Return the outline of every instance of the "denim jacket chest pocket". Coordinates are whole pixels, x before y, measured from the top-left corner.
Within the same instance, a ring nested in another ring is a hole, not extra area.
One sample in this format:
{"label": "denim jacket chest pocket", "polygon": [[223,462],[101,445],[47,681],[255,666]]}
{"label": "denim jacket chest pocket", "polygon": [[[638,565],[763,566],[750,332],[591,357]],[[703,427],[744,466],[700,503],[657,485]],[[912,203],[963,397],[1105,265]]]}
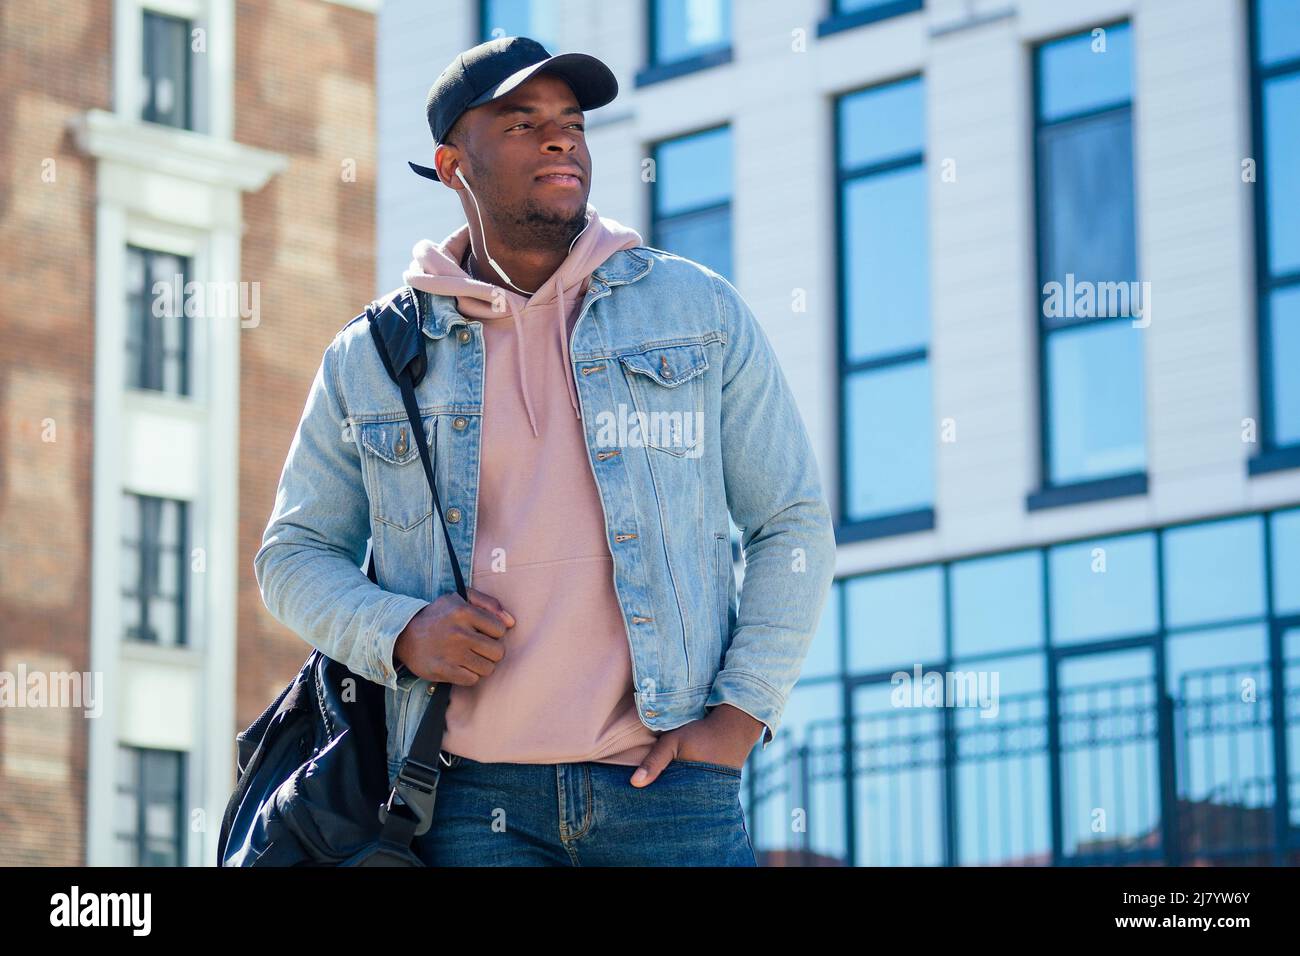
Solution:
{"label": "denim jacket chest pocket", "polygon": [[705,345],[699,342],[652,348],[619,356],[638,417],[642,441],[648,446],[676,457],[685,458],[698,457],[702,449],[704,412],[703,375],[710,366]]}
{"label": "denim jacket chest pocket", "polygon": [[[369,493],[371,515],[375,521],[403,532],[414,529],[432,515],[433,504],[426,477],[409,421],[401,420],[361,423],[356,426]],[[436,445],[437,417],[433,415],[422,418],[426,440],[431,451]]]}

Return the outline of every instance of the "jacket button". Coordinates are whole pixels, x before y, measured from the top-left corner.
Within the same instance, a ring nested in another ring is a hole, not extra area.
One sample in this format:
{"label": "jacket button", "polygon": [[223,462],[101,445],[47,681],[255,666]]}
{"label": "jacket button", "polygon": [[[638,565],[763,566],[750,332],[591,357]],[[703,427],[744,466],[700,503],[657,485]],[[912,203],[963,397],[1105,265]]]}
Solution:
{"label": "jacket button", "polygon": [[657,716],[658,712],[652,710],[648,710],[643,713],[648,718],[652,718]]}
{"label": "jacket button", "polygon": [[664,378],[669,378],[673,377],[673,370],[667,365],[666,356],[661,355],[661,373]]}
{"label": "jacket button", "polygon": [[467,419],[464,417],[455,417],[452,423],[453,427],[459,430],[463,430],[467,424]]}
{"label": "jacket button", "polygon": [[445,516],[448,522],[453,523],[459,522],[461,515],[460,509],[456,507],[450,507],[447,511]]}
{"label": "jacket button", "polygon": [[471,334],[468,330],[462,329],[458,335],[458,339],[461,344],[467,344],[471,339]]}
{"label": "jacket button", "polygon": [[403,427],[400,431],[394,450],[397,455],[403,455],[407,449],[407,444],[406,431]]}

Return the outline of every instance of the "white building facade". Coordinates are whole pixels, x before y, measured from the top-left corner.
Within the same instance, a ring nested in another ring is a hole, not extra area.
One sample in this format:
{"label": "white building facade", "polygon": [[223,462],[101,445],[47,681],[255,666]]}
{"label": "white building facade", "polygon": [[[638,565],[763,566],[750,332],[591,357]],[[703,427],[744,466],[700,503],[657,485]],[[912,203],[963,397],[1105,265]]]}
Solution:
{"label": "white building facade", "polygon": [[432,160],[423,97],[456,53],[494,35],[528,33],[555,52],[592,52],[620,77],[620,97],[586,118],[594,168],[590,201],[604,214],[639,228],[648,244],[699,259],[732,279],[762,322],[802,407],[838,528],[837,586],[774,745],[747,766],[745,798],[756,846],[767,864],[915,865],[1298,861],[1300,730],[1287,717],[1287,695],[1300,692],[1300,166],[1300,3],[1289,0],[680,0],[477,2],[388,0],[379,13],[378,293],[396,286],[418,238],[441,239],[464,221],[453,191],[413,175],[404,163]]}

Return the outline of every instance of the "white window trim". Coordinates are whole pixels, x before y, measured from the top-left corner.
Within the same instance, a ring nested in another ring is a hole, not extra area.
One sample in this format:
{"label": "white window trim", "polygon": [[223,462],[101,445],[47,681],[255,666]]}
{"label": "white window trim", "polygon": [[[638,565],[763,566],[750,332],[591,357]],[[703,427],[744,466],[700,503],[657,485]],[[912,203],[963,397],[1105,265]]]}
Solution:
{"label": "white window trim", "polygon": [[[92,480],[91,665],[109,687],[101,717],[90,726],[85,820],[87,865],[111,865],[115,862],[114,815],[118,743],[147,744],[123,725],[125,707],[111,689],[123,687],[123,676],[140,662],[176,667],[176,678],[194,686],[194,736],[187,767],[186,862],[206,866],[214,861],[221,816],[233,785],[238,577],[237,573],[240,321],[206,317],[194,336],[191,397],[153,395],[125,390],[125,259],[127,243],[190,255],[196,281],[239,280],[243,193],[259,190],[272,176],[289,168],[287,156],[232,142],[233,42],[233,2],[226,0],[118,0],[115,5],[114,111],[90,110],[68,122],[79,149],[96,159],[95,310],[84,326],[95,335],[94,426]],[[191,646],[160,655],[123,644],[120,587],[121,494],[128,489],[122,451],[124,428],[141,410],[169,415],[198,429],[203,460],[196,489],[175,496],[190,501],[190,546],[206,549],[206,574],[192,576],[189,617]],[[140,26],[144,8],[194,17],[208,26],[208,132],[189,131],[143,122],[128,95],[140,69]],[[205,825],[196,831],[188,814],[201,808]]]}
{"label": "white window trim", "polygon": [[234,45],[235,29],[233,0],[116,0],[114,7],[113,39],[113,111],[125,120],[140,123],[140,79],[143,70],[142,31],[143,13],[147,10],[186,18],[205,30],[205,53],[193,54],[191,75],[194,81],[195,110],[200,132],[217,139],[228,140],[233,136],[234,71]]}

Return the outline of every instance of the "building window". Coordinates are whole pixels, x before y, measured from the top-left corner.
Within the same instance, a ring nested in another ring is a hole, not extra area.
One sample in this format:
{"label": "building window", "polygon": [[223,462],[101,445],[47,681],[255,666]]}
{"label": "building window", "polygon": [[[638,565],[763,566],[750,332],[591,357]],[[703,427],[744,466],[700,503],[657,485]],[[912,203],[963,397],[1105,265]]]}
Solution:
{"label": "building window", "polygon": [[[1300,507],[1268,513],[1251,513],[883,571],[837,580],[773,745],[748,760],[746,810],[761,863],[769,865],[1294,865],[1300,861],[1300,805],[1293,787],[1300,725],[1288,718],[1300,687]],[[805,826],[792,833],[789,820],[802,812]]]}
{"label": "building window", "polygon": [[923,8],[923,0],[832,0],[830,14],[818,24],[818,35],[822,36],[862,26],[904,14],[918,11]]}
{"label": "building window", "polygon": [[190,366],[191,334],[190,323],[185,314],[185,287],[190,267],[189,258],[128,245],[127,250],[127,348],[126,385],[131,388],[154,390],[185,397],[190,394]]}
{"label": "building window", "polygon": [[[1143,347],[1135,318],[1140,315],[1142,288],[1137,282],[1131,122],[1131,30],[1126,22],[1048,42],[1037,48],[1035,58],[1037,213],[1040,335],[1042,480],[1045,488],[1143,475],[1140,488],[1124,485],[1125,489],[1145,491]],[[1031,496],[1030,507],[1066,501]]]}
{"label": "building window", "polygon": [[191,77],[191,55],[189,45],[191,21],[149,10],[143,11],[142,50],[143,65],[142,120],[185,129],[192,129]]}
{"label": "building window", "polygon": [[930,331],[927,180],[924,161],[924,87],[922,78],[914,77],[841,96],[836,104],[841,413],[840,463],[841,540],[932,527],[934,432],[928,347]]}
{"label": "building window", "polygon": [[556,29],[560,21],[555,0],[481,0],[479,7],[480,13],[480,40],[485,41],[508,36],[524,36],[535,40],[553,53],[558,51]]}
{"label": "building window", "polygon": [[730,62],[732,58],[731,41],[731,0],[648,0],[648,35],[647,67],[636,76],[636,85],[643,85]]}
{"label": "building window", "polygon": [[652,189],[652,243],[659,248],[701,263],[733,281],[731,211],[732,189],[732,152],[730,127],[721,127],[659,143],[653,149],[655,178]]}
{"label": "building window", "polygon": [[180,647],[188,643],[186,622],[187,608],[188,554],[187,502],[125,492],[123,496],[122,537],[122,611],[125,640]]}
{"label": "building window", "polygon": [[[1255,0],[1251,7],[1252,27],[1254,122],[1254,152],[1257,174],[1255,189],[1260,402],[1259,439],[1264,458],[1273,453],[1278,464],[1300,466],[1300,377],[1294,373],[1300,366],[1300,17],[1292,0]],[[1288,449],[1289,455],[1275,456],[1280,449]]]}
{"label": "building window", "polygon": [[118,748],[119,763],[114,818],[118,866],[175,867],[185,864],[185,854],[183,797],[186,756],[184,752],[124,746]]}

